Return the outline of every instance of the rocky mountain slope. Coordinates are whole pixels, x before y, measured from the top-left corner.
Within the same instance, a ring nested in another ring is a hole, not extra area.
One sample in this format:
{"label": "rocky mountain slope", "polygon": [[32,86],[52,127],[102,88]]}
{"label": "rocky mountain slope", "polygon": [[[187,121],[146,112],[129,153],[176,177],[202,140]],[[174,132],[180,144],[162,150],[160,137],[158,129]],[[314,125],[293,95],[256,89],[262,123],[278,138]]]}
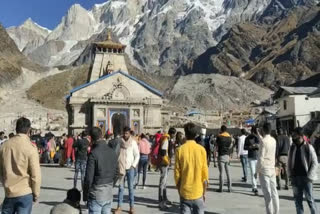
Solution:
{"label": "rocky mountain slope", "polygon": [[[262,56],[271,54],[259,49],[260,46],[269,51],[276,46],[277,50],[284,46],[283,42],[287,41],[286,47],[290,46],[295,37],[291,32],[299,26],[304,27],[304,23],[310,21],[308,17],[314,16],[301,11],[307,11],[311,8],[315,15],[317,0],[219,0],[213,1],[207,0],[110,0],[105,3],[96,5],[90,10],[86,10],[78,4],[73,5],[62,19],[60,24],[47,35],[44,43],[37,48],[26,46],[24,52],[32,60],[43,65],[51,66],[90,63],[90,45],[92,41],[103,40],[107,27],[111,27],[116,37],[127,46],[126,51],[133,65],[144,71],[166,75],[189,73],[216,73],[239,76],[245,73],[248,78],[269,86],[273,80],[281,82],[288,77],[286,70],[284,76],[278,72],[273,72],[273,66],[267,65],[262,67]],[[225,55],[222,60],[215,59],[211,60],[216,54]],[[276,70],[281,70],[286,64],[277,63]],[[306,73],[314,72],[313,67],[308,66]],[[251,72],[251,71],[258,63],[260,67]],[[313,38],[304,43],[312,44]],[[297,70],[305,69],[303,64]],[[277,40],[279,44],[275,45],[273,39]],[[237,52],[242,57],[237,57],[237,53],[232,52]],[[229,46],[223,47],[230,41]],[[314,22],[312,26],[318,26]],[[289,78],[290,82],[295,78]],[[211,67],[212,63],[217,65]],[[283,38],[286,34],[289,37]],[[283,53],[279,50],[279,55]]]}
{"label": "rocky mountain slope", "polygon": [[200,109],[205,110],[214,110],[218,111],[222,109],[225,111],[230,110],[235,110],[239,111],[247,109],[252,102],[265,100],[269,98],[271,94],[270,90],[261,87],[250,81],[241,78],[224,76],[219,74],[192,74],[185,76],[181,76],[170,92],[168,98],[170,101],[170,105],[182,107],[187,107],[195,106]]}
{"label": "rocky mountain slope", "polygon": [[[217,74],[203,75],[205,74],[195,74],[178,77],[160,76],[156,74],[144,72],[131,65],[128,58],[126,58],[129,74],[143,81],[161,91],[164,92],[164,97],[167,99],[166,106],[184,111],[193,107],[205,110],[217,111],[222,108],[225,110],[242,110],[247,109],[252,102],[265,100],[270,97],[271,91],[265,88],[259,86],[250,81],[241,78],[233,77],[228,77]],[[40,80],[33,85],[27,92],[28,97],[36,101],[46,107],[61,110],[65,109],[65,102],[64,97],[69,94],[70,90],[75,87],[86,83],[90,67],[85,65],[72,68],[60,73]]]}
{"label": "rocky mountain slope", "polygon": [[35,71],[42,71],[43,69],[42,67],[31,62],[20,52],[15,43],[9,36],[4,28],[0,25],[0,81],[0,88],[4,86],[6,84],[8,84],[19,76],[22,72],[22,67]]}
{"label": "rocky mountain slope", "polygon": [[[240,21],[254,19],[262,15],[271,0],[234,0],[230,1],[222,0],[213,1],[209,0],[110,0],[103,4],[95,5],[89,12],[77,4],[71,7],[61,22],[46,38],[45,44],[38,49],[25,51],[31,58],[39,63],[46,65],[59,65],[71,63],[74,59],[76,54],[78,57],[85,46],[78,43],[86,43],[93,36],[102,32],[105,27],[111,26],[117,36],[124,44],[128,45],[127,53],[132,61],[136,66],[148,71],[154,72],[158,71],[162,74],[173,74],[178,67],[189,59],[202,53],[217,43],[221,37],[231,25]],[[43,51],[43,49],[49,49],[51,56],[43,60],[37,58]],[[52,46],[52,41],[63,41],[65,44],[63,49],[56,48]],[[63,61],[56,58],[65,58],[67,53],[73,56]]]}
{"label": "rocky mountain slope", "polygon": [[[39,103],[45,107],[60,110],[65,110],[65,98],[69,93],[70,90],[87,82],[89,73],[90,67],[89,65],[82,65],[68,68],[57,74],[49,76],[38,81],[30,87],[27,93],[28,98],[34,100]],[[169,93],[177,80],[176,78],[172,77],[166,77],[144,72],[131,65],[129,61],[128,57],[126,57],[126,62],[130,75],[131,75],[151,85],[157,89],[166,93]],[[47,90],[42,90],[45,88]]]}
{"label": "rocky mountain slope", "polygon": [[10,36],[15,42],[20,51],[21,51],[25,50],[25,54],[27,54],[31,52],[35,49],[43,44],[44,44],[46,38],[49,34],[51,31],[43,27],[42,27],[36,23],[30,18],[29,18],[21,25],[17,27],[10,27],[6,30]]}
{"label": "rocky mountain slope", "polygon": [[226,34],[218,45],[209,49],[189,64],[181,68],[181,73],[219,73],[224,75],[241,76],[271,88],[275,88],[280,85],[286,85],[307,77],[315,73],[320,72],[320,67],[318,62],[320,58],[320,6],[308,7],[304,6],[298,7],[290,11],[282,19],[276,20],[271,24],[262,24],[261,22],[241,23],[233,26],[230,31]]}
{"label": "rocky mountain slope", "polygon": [[[48,66],[72,65],[82,67],[76,67],[38,82],[28,91],[28,97],[37,100],[45,106],[60,109],[64,108],[63,97],[72,87],[85,82],[85,75],[89,66],[81,66],[91,63],[93,59],[92,42],[105,40],[107,28],[112,28],[114,38],[127,46],[126,51],[131,74],[165,92],[170,104],[179,106],[194,105],[204,109],[220,109],[221,105],[227,109],[237,109],[244,108],[253,101],[266,99],[271,94],[267,87],[274,89],[280,84],[289,84],[298,79],[302,79],[319,71],[319,66],[317,62],[319,58],[319,6],[315,6],[318,0],[208,0],[110,0],[105,3],[95,6],[89,11],[77,4],[71,7],[61,21],[59,25],[45,36],[43,44],[25,45],[23,52],[33,61]],[[50,89],[48,96],[42,91],[46,87]],[[260,87],[247,80],[251,80],[266,87]],[[68,79],[67,84],[65,85],[64,79]]]}

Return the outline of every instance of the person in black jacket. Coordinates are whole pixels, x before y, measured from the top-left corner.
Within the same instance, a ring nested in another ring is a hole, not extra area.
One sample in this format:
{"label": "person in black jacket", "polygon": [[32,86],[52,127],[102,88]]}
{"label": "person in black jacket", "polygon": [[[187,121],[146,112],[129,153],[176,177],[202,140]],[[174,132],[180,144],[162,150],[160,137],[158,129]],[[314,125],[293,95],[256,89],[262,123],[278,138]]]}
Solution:
{"label": "person in black jacket", "polygon": [[260,142],[260,138],[257,131],[257,127],[255,126],[254,125],[251,129],[251,134],[246,137],[244,147],[245,150],[248,150],[248,159],[251,179],[252,185],[252,190],[256,196],[257,195],[258,195],[257,183],[256,176],[256,167],[258,158],[259,146]]}
{"label": "person in black jacket", "polygon": [[81,135],[82,135],[82,138],[77,140],[73,145],[73,147],[75,150],[75,165],[74,184],[74,188],[77,188],[77,183],[79,171],[80,171],[81,175],[81,187],[83,191],[84,180],[87,162],[87,156],[89,144],[88,135],[89,135],[88,131],[83,131]]}
{"label": "person in black jacket", "polygon": [[221,128],[221,132],[220,133],[217,137],[216,143],[218,148],[218,162],[220,175],[219,176],[219,181],[220,181],[218,193],[223,191],[224,175],[224,169],[226,172],[228,183],[228,192],[231,192],[231,186],[232,186],[231,182],[231,178],[229,170],[229,165],[230,159],[229,155],[231,146],[232,146],[232,139],[230,135],[227,131],[227,127],[223,125]]}
{"label": "person in black jacket", "polygon": [[109,141],[108,144],[115,152],[117,155],[117,157],[119,157],[120,151],[120,146],[122,142],[122,134],[121,132],[117,133],[119,132],[114,132],[114,138]]}
{"label": "person in black jacket", "polygon": [[[278,132],[277,142],[276,155],[276,163],[277,167],[281,169],[283,172],[284,177],[285,181],[285,189],[287,190],[289,189],[288,185],[289,179],[287,174],[287,170],[288,154],[290,147],[290,140],[284,133],[282,129],[279,129]],[[277,174],[277,189],[279,190],[281,189],[281,185],[280,178],[281,173],[280,172],[278,176]]]}
{"label": "person in black jacket", "polygon": [[84,185],[84,190],[83,195],[84,201],[88,201],[88,206],[89,214],[94,213],[111,213],[111,210],[113,198],[112,190],[114,184],[117,179],[117,172],[118,160],[117,156],[115,152],[106,142],[103,138],[101,128],[95,127],[90,131],[90,135],[93,141],[93,146],[90,154],[89,154],[86,173]]}
{"label": "person in black jacket", "polygon": [[317,133],[316,138],[314,142],[314,146],[318,159],[318,163],[320,163],[320,135],[318,134]]}

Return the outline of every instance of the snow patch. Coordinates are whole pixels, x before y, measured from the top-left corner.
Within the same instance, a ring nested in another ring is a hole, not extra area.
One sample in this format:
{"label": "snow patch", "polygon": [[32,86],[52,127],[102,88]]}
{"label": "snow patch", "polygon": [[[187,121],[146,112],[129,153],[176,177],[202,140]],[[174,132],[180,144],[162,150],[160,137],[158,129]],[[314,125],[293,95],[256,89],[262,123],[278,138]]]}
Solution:
{"label": "snow patch", "polygon": [[126,4],[126,2],[120,1],[111,1],[110,5],[111,9],[116,9],[124,7]]}
{"label": "snow patch", "polygon": [[131,63],[136,67],[139,69],[142,69],[138,62],[134,59],[133,54],[134,56],[134,50],[131,45],[131,42],[135,36],[134,31],[135,33],[136,28],[135,27],[139,22],[142,16],[143,18],[144,14],[139,14],[141,15],[137,15],[135,18],[134,24],[132,25],[126,26],[129,27],[129,31],[128,35],[123,37],[119,39],[120,42],[126,45],[127,45],[125,52],[127,53]]}
{"label": "snow patch", "polygon": [[79,54],[75,52],[77,51],[73,51],[71,52],[72,47],[76,45],[78,42],[79,41],[71,40],[66,40],[68,41],[64,41],[65,45],[63,49],[58,54],[51,57],[49,64],[49,66],[59,65],[60,63],[60,61],[67,61],[66,59],[67,59],[73,58],[73,54]]}
{"label": "snow patch", "polygon": [[109,3],[109,1],[99,4],[94,4],[93,8],[101,8],[105,6],[105,5]]}
{"label": "snow patch", "polygon": [[39,25],[38,23],[34,22],[33,22],[36,26],[48,32],[49,33],[53,32],[51,31],[53,30],[49,30],[49,29]]}

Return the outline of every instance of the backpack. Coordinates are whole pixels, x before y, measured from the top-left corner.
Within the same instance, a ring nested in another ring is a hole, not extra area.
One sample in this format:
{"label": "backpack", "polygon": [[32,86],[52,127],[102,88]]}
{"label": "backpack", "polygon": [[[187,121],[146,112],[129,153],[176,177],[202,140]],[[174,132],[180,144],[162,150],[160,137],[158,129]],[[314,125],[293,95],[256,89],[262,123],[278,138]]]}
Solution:
{"label": "backpack", "polygon": [[162,154],[161,149],[162,145],[164,141],[164,140],[168,139],[168,137],[167,135],[163,135],[159,140],[155,142],[154,146],[152,147],[151,154],[151,163],[156,166],[165,165],[166,165],[167,160],[166,156],[167,156],[166,154]]}

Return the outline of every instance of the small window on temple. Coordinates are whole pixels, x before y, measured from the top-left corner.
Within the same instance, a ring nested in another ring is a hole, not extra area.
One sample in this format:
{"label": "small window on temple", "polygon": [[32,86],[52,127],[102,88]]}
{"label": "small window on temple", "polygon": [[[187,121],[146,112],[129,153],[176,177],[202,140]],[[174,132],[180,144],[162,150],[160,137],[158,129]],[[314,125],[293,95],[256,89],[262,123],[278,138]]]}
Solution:
{"label": "small window on temple", "polygon": [[287,110],[287,101],[285,99],[283,102],[283,106],[284,110]]}

